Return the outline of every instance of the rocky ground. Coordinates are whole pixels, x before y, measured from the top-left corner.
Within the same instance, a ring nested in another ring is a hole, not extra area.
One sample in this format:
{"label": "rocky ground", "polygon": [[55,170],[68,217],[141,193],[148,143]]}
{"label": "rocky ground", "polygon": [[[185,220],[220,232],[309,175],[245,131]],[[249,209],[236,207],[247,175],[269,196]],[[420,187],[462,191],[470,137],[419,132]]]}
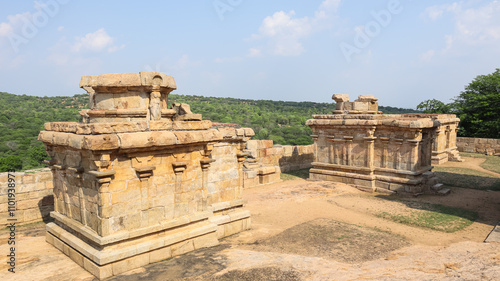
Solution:
{"label": "rocky ground", "polygon": [[[134,270],[108,280],[329,280],[498,280],[500,275],[500,244],[483,242],[500,218],[500,192],[453,188],[449,196],[424,196],[404,198],[406,203],[390,200],[380,194],[365,193],[347,185],[325,182],[311,182],[301,179],[245,190],[244,197],[248,199],[247,207],[252,213],[252,229],[224,239],[219,246],[196,251]],[[43,223],[18,229],[16,274],[8,273],[4,256],[8,249],[6,230],[0,231],[0,280],[70,280],[89,281],[95,278],[44,241]],[[381,212],[401,213],[414,211],[415,205],[427,203],[441,204],[471,210],[478,213],[478,219],[469,227],[453,233],[449,233],[397,223],[375,215]],[[475,166],[480,164],[470,162],[471,157],[462,165]]]}

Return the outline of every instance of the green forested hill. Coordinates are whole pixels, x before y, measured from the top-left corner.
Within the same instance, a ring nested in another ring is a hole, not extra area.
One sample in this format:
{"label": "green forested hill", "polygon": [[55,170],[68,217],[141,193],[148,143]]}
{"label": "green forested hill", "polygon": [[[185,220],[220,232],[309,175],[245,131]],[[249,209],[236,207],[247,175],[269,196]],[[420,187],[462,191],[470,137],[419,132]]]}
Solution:
{"label": "green forested hill", "polygon": [[[170,94],[168,103],[179,102],[190,104],[192,112],[203,114],[203,119],[225,123],[233,123],[252,128],[256,134],[255,139],[272,139],[275,144],[282,144],[303,145],[312,143],[310,128],[304,122],[314,114],[328,114],[335,108],[335,103],[292,102],[261,100],[248,100],[229,98],[220,98]],[[42,143],[36,140],[39,132],[43,127],[43,123],[58,121],[81,121],[78,111],[84,108],[88,108],[88,94],[78,95],[70,97],[42,97],[12,94],[0,92],[0,172],[13,168],[17,170],[22,170],[43,167],[41,163],[47,156]],[[380,110],[386,113],[404,113],[415,112],[415,110],[381,106]]]}

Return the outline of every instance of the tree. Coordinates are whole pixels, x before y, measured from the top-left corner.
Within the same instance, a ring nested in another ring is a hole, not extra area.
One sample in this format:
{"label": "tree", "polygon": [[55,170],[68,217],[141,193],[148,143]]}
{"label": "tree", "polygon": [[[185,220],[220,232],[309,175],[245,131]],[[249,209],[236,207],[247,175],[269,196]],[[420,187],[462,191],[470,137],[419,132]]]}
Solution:
{"label": "tree", "polygon": [[445,114],[450,112],[450,106],[445,104],[444,103],[440,101],[435,99],[430,99],[432,100],[427,100],[420,103],[417,107],[418,110],[422,110],[424,113]]}
{"label": "tree", "polygon": [[22,160],[19,156],[13,155],[9,155],[11,156],[4,157],[0,157],[0,172],[5,172],[10,170],[14,170],[18,171],[22,169]]}
{"label": "tree", "polygon": [[455,105],[457,108],[457,114],[461,121],[461,126],[460,135],[468,137],[500,138],[500,68],[491,74],[485,75],[480,75],[475,78],[455,100]]}

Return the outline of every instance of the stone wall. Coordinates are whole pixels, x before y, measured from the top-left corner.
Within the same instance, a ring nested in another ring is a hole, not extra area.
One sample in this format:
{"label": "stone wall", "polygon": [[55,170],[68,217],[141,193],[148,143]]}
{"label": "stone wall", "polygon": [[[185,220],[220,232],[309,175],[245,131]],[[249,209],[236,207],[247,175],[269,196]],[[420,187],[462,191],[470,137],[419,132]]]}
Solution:
{"label": "stone wall", "polygon": [[284,172],[303,169],[310,168],[314,157],[314,152],[313,145],[298,146],[284,145],[273,145],[273,140],[251,140],[247,142],[246,151],[250,153],[250,156],[256,159],[258,163],[264,165],[277,166]]}
{"label": "stone wall", "polygon": [[475,138],[461,137],[457,137],[457,146],[459,151],[462,152],[478,153],[490,155],[500,153],[500,139]]}
{"label": "stone wall", "polygon": [[7,225],[7,219],[12,218],[17,219],[16,223],[17,225],[40,221],[44,218],[48,218],[50,212],[54,210],[54,205],[52,192],[53,188],[52,177],[52,172],[47,168],[45,169],[14,173],[15,177],[15,213],[15,217],[9,217],[8,208],[8,173],[0,173],[0,223],[2,226]]}

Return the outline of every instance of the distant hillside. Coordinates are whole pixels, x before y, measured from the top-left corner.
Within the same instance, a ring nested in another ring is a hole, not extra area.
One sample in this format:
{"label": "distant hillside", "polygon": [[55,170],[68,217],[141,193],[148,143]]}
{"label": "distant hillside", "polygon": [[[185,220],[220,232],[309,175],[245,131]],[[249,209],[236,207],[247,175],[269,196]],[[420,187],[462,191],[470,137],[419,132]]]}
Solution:
{"label": "distant hillside", "polygon": [[[281,144],[304,145],[312,143],[310,128],[304,122],[314,114],[329,114],[335,107],[335,103],[293,102],[262,100],[249,100],[229,98],[220,98],[186,95],[170,94],[169,99],[169,105],[173,102],[189,103],[193,113],[201,113],[204,119],[224,123],[233,123],[252,128],[256,134],[255,139],[272,139],[275,144]],[[39,132],[43,127],[43,123],[58,121],[82,121],[78,111],[84,108],[88,108],[88,95],[84,94],[70,97],[42,97],[12,94],[0,92],[0,129],[2,133],[0,137],[0,172],[13,168],[20,170],[42,167],[41,161],[48,158],[42,143],[36,140]],[[407,113],[416,112],[416,110],[381,106],[380,110],[386,114]]]}

